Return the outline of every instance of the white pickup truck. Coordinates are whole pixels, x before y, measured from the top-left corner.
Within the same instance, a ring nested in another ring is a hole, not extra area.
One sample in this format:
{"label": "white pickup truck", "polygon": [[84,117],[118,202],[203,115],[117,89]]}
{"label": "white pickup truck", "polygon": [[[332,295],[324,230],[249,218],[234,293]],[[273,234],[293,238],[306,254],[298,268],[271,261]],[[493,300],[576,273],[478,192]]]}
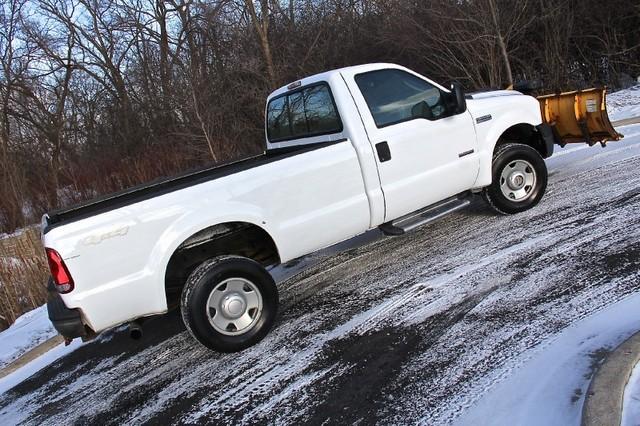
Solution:
{"label": "white pickup truck", "polygon": [[278,291],[268,269],[377,227],[387,234],[397,235],[467,205],[472,194],[482,194],[493,210],[510,215],[534,207],[543,196],[548,181],[544,158],[552,155],[555,138],[550,126],[543,124],[538,100],[515,91],[499,91],[465,95],[457,85],[449,89],[404,67],[391,64],[370,64],[335,70],[308,77],[278,89],[268,97],[266,109],[266,153],[253,158],[148,184],[43,216],[42,236],[51,270],[49,316],[57,330],[68,340],[79,337],[88,338],[103,330],[180,307],[186,327],[199,342],[217,351],[239,351],[263,339],[274,323],[278,307]]}

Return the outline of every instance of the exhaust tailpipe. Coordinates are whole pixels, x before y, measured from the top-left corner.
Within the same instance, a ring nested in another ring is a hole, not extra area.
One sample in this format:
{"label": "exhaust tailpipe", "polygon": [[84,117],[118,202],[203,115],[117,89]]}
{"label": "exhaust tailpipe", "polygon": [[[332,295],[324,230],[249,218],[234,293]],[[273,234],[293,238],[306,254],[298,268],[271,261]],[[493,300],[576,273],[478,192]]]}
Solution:
{"label": "exhaust tailpipe", "polygon": [[129,324],[129,335],[131,339],[137,340],[141,339],[143,335],[143,331],[141,322],[139,321],[134,321],[130,323]]}

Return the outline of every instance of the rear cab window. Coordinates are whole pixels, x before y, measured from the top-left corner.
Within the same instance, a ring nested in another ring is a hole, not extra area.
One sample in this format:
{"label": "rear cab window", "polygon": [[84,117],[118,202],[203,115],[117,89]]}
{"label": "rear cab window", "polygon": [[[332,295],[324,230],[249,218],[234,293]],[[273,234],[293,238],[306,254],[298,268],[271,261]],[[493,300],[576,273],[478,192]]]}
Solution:
{"label": "rear cab window", "polygon": [[267,135],[270,143],[295,139],[343,132],[343,125],[337,110],[335,102],[329,86],[325,81],[300,88],[275,97],[269,101],[267,108]]}

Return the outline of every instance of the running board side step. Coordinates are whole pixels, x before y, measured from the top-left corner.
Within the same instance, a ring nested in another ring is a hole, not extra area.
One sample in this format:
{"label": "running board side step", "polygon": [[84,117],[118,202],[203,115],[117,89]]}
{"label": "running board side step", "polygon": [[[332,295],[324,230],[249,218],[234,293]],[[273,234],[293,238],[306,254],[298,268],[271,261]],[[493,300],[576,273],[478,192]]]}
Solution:
{"label": "running board side step", "polygon": [[461,209],[467,206],[471,203],[469,193],[465,193],[446,199],[440,202],[426,207],[389,222],[380,225],[379,228],[385,235],[402,235],[411,230],[421,225],[435,221],[451,213]]}

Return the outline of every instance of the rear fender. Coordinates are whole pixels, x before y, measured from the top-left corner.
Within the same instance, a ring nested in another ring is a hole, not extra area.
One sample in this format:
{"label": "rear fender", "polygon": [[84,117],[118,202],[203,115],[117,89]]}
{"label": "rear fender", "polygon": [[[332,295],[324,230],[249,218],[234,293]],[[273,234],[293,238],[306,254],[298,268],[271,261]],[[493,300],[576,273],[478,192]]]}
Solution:
{"label": "rear fender", "polygon": [[278,250],[280,246],[272,230],[264,220],[259,209],[244,205],[240,206],[219,206],[219,211],[233,211],[238,213],[217,216],[214,218],[208,217],[204,219],[202,213],[192,212],[183,216],[166,229],[160,237],[151,254],[146,269],[153,274],[154,287],[156,300],[162,300],[166,307],[165,281],[167,268],[171,257],[182,243],[195,234],[207,228],[220,224],[231,222],[242,222],[257,226],[265,231],[272,238]]}

